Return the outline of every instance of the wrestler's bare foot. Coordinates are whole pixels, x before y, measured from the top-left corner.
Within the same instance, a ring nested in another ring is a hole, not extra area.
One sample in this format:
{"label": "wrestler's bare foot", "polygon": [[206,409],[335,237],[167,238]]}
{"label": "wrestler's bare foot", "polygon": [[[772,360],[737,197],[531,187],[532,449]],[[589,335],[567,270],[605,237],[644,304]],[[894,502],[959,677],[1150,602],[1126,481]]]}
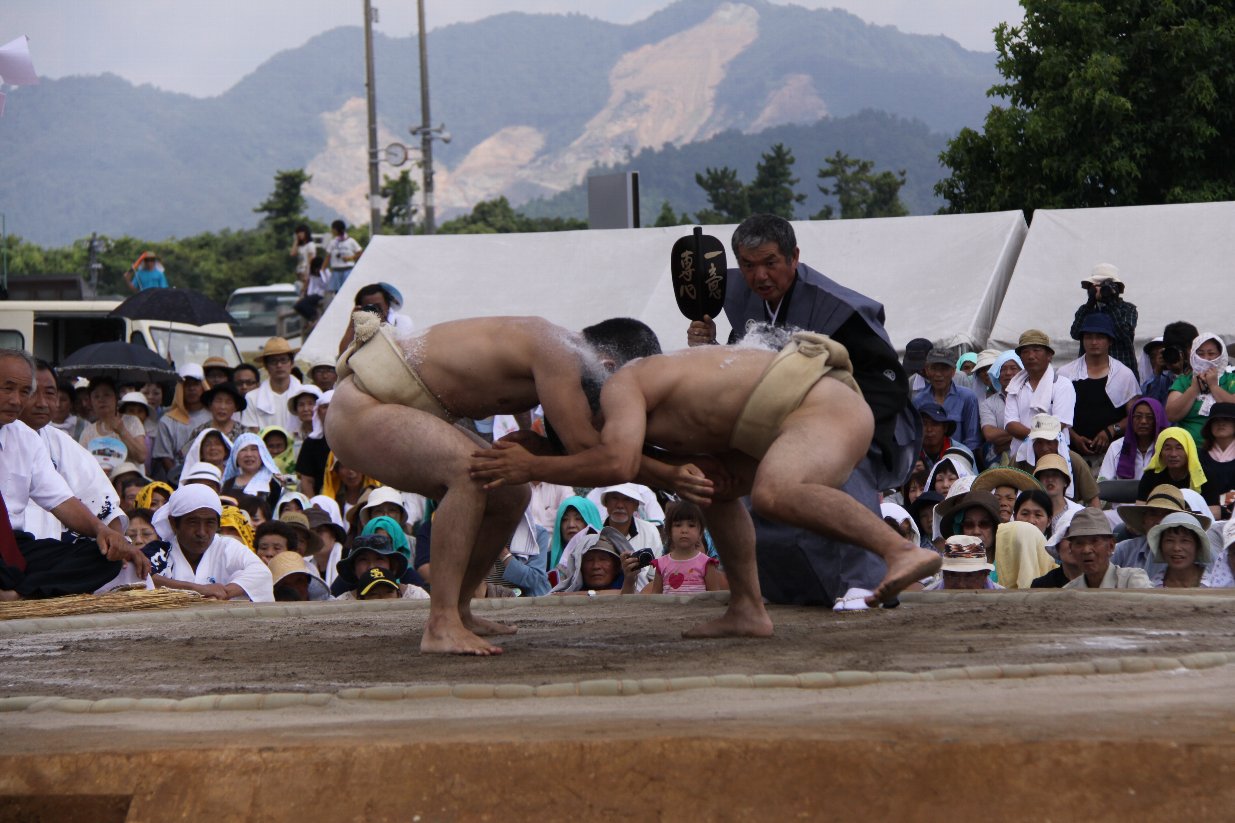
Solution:
{"label": "wrestler's bare foot", "polygon": [[757,607],[734,609],[732,605],[721,617],[698,625],[687,630],[682,633],[683,638],[759,637],[770,637],[773,633],[773,623],[760,602]]}
{"label": "wrestler's bare foot", "polygon": [[444,618],[431,617],[426,627],[421,643],[420,649],[422,653],[437,653],[484,656],[497,655],[503,652],[502,648],[489,643],[467,629],[461,622],[449,621]]}
{"label": "wrestler's bare foot", "polygon": [[0,589],[0,602],[8,602],[20,600],[23,598],[14,590],[8,590]]}
{"label": "wrestler's bare foot", "polygon": [[513,635],[518,631],[517,627],[468,614],[464,614],[461,620],[467,629],[479,636],[490,636]]}
{"label": "wrestler's bare foot", "polygon": [[894,600],[897,595],[911,584],[938,571],[942,562],[939,554],[931,550],[905,543],[904,549],[892,555],[884,557],[888,570],[886,575],[872,595],[865,600],[870,607],[876,607]]}

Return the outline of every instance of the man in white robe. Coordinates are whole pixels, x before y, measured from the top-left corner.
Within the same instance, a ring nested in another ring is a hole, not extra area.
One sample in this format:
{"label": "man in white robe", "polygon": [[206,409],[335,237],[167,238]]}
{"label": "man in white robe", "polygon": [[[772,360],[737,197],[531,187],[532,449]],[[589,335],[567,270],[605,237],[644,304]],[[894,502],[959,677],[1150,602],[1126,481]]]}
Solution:
{"label": "man in white robe", "polygon": [[167,504],[156,513],[154,526],[160,537],[170,545],[164,553],[153,558],[155,585],[194,591],[212,599],[223,600],[249,600],[253,602],[273,602],[273,581],[270,571],[257,555],[235,539],[218,533],[222,505],[216,492],[200,484],[191,484],[180,487],[172,494]]}

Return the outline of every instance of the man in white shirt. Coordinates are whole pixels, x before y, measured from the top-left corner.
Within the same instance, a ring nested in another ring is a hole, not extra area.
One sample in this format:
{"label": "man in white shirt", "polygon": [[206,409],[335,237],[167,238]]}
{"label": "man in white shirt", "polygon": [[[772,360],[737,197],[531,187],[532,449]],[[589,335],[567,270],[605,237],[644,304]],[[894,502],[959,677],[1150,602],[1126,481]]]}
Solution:
{"label": "man in white shirt", "polygon": [[185,484],[172,494],[167,504],[156,512],[154,526],[160,537],[170,545],[165,556],[155,556],[155,585],[194,591],[208,598],[219,600],[249,600],[253,602],[273,602],[273,580],[270,570],[256,554],[234,538],[218,533],[222,507],[218,494],[202,484]]}
{"label": "man in white shirt", "polygon": [[[50,425],[59,394],[54,371],[46,362],[36,360],[36,388],[24,405],[20,420],[37,433],[47,448],[56,471],[65,481],[76,497],[98,518],[115,531],[123,534],[127,530],[128,520],[115,489],[92,454],[64,432]],[[66,527],[53,515],[31,500],[25,512],[25,529],[37,539],[60,539]]]}
{"label": "man in white shirt", "polygon": [[[149,562],[123,535],[109,528],[83,505],[56,470],[41,437],[18,419],[35,385],[35,362],[26,352],[0,348],[0,514],[8,515],[0,526],[0,600],[46,597],[94,591],[116,577],[125,561],[131,563],[138,578],[149,572]],[[31,500],[47,510],[72,531],[95,538],[67,543],[55,540],[38,540],[25,529],[26,512]]]}
{"label": "man in white shirt", "polygon": [[265,344],[260,354],[260,358],[268,376],[256,389],[245,396],[247,406],[240,418],[241,426],[247,429],[258,431],[270,426],[278,426],[288,431],[299,430],[299,421],[294,412],[289,409],[287,402],[303,385],[292,374],[294,355],[300,350],[291,346],[284,337],[272,337]]}
{"label": "man in white shirt", "polygon": [[1087,508],[1076,513],[1072,518],[1065,535],[1075,562],[1079,565],[1082,573],[1063,586],[1067,589],[1115,588],[1119,589],[1142,588],[1153,588],[1145,569],[1135,567],[1130,568],[1114,565],[1111,561],[1115,548],[1114,536],[1109,522],[1100,509]]}

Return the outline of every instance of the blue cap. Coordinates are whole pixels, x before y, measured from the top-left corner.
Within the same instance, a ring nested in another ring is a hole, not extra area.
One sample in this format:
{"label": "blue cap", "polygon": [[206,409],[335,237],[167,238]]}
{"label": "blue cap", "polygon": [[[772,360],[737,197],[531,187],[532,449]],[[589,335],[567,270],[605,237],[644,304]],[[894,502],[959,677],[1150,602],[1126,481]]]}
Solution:
{"label": "blue cap", "polygon": [[933,402],[929,402],[921,404],[917,407],[919,414],[923,417],[948,425],[948,432],[949,436],[957,428],[957,422],[950,418],[945,408],[940,404]]}
{"label": "blue cap", "polygon": [[1113,320],[1107,314],[1100,312],[1095,312],[1085,317],[1079,330],[1080,334],[1091,333],[1096,333],[1103,334],[1113,339],[1117,336]]}

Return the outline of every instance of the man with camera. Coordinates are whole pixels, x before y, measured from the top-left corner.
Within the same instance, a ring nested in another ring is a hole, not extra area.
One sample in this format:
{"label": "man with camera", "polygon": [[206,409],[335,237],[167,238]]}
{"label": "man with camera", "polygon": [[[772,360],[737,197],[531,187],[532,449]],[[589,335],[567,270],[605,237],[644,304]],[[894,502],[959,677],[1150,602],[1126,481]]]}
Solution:
{"label": "man with camera", "polygon": [[[1140,374],[1134,352],[1134,342],[1138,316],[1137,306],[1122,299],[1125,286],[1119,277],[1117,267],[1107,263],[1101,263],[1094,267],[1089,278],[1081,281],[1081,285],[1088,294],[1088,301],[1077,309],[1070,332],[1071,338],[1082,341],[1081,327],[1087,317],[1095,313],[1105,313],[1114,324],[1115,332],[1109,351],[1109,356],[1123,363],[1135,374]],[[1083,343],[1078,350],[1078,357],[1083,357],[1085,353]]]}

